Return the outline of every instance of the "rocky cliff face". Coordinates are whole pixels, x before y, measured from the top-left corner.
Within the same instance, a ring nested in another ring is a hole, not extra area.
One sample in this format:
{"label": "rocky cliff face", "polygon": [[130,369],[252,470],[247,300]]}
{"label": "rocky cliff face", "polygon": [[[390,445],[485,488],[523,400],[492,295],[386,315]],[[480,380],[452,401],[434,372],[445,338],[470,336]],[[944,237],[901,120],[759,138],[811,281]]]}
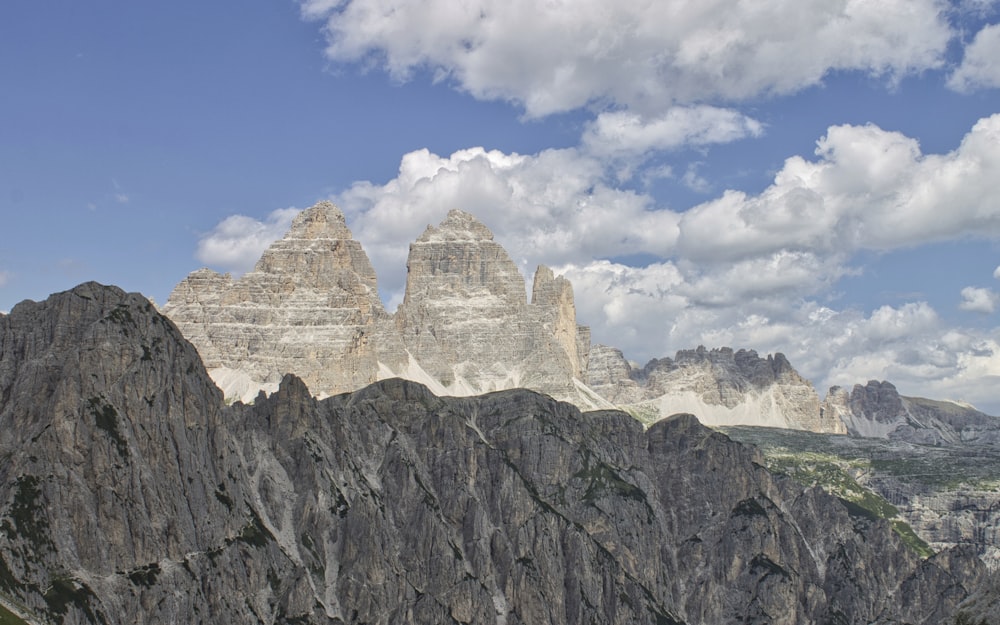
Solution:
{"label": "rocky cliff face", "polygon": [[526,387],[591,407],[602,404],[579,389],[589,347],[589,331],[576,325],[572,286],[543,266],[537,271],[532,303],[527,302],[524,278],[487,227],[465,212],[453,210],[438,227],[431,227],[411,245],[405,299],[396,315],[385,314],[378,296],[374,271],[359,243],[353,239],[338,208],[324,201],[298,215],[289,233],[267,250],[253,271],[236,280],[205,269],[193,273],[174,289],[164,309],[202,354],[211,374],[228,397],[250,401],[262,389],[271,392],[285,373],[294,373],[321,396],[357,389],[380,378],[399,376],[421,381],[440,393],[460,396],[509,388]]}
{"label": "rocky cliff face", "polygon": [[208,369],[229,397],[250,399],[262,388],[272,392],[285,373],[294,372],[320,393],[331,394],[358,388],[377,379],[378,363],[372,335],[389,320],[378,295],[375,272],[360,244],[353,239],[340,210],[325,201],[298,215],[285,238],[275,242],[264,254],[253,270],[236,280],[204,268],[192,274],[175,288],[163,310],[197,347]]}
{"label": "rocky cliff face", "polygon": [[885,438],[924,444],[956,443],[969,442],[988,444],[1000,444],[1000,419],[980,412],[971,407],[951,402],[901,396],[891,382],[871,380],[865,385],[856,384],[850,392],[840,387],[831,388],[823,404],[823,414],[843,422],[850,434],[864,437]]}
{"label": "rocky cliff face", "polygon": [[528,390],[507,391],[474,398],[438,398],[421,385],[396,379],[318,402],[300,379],[288,375],[273,395],[227,408],[189,345],[168,320],[137,296],[89,283],[40,304],[22,303],[0,322],[0,593],[28,622],[87,623],[504,623],[950,623],[972,596],[978,615],[997,616],[980,561],[957,550],[920,561],[884,524],[854,513],[833,496],[771,476],[758,453],[681,415],[648,428],[617,410],[586,413]]}
{"label": "rocky cliff face", "polygon": [[[433,380],[441,383],[447,394],[466,395],[517,387],[533,388],[561,398],[576,398],[574,379],[579,380],[584,368],[577,342],[577,325],[571,284],[545,267],[539,267],[535,277],[532,302],[527,303],[524,279],[504,249],[493,240],[493,234],[470,214],[454,209],[438,227],[429,227],[410,247],[406,296],[395,317],[408,353]],[[382,360],[393,374],[407,376],[407,361],[387,353]]]}
{"label": "rocky cliff face", "polygon": [[811,384],[797,373],[781,353],[761,358],[753,350],[704,349],[678,351],[675,358],[654,359],[641,369],[635,368],[625,361],[620,351],[596,345],[591,354],[588,383],[597,392],[646,421],[679,412],[692,412],[709,425],[754,425],[800,429],[822,432],[844,432],[843,425],[838,419],[821,415],[819,398]]}

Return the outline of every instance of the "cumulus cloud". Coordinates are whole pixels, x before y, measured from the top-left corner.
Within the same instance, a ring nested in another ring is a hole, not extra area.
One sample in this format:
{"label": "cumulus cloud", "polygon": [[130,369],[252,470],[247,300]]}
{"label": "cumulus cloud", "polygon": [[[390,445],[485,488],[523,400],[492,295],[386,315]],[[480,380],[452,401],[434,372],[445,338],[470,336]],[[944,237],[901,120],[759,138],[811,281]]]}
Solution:
{"label": "cumulus cloud", "polygon": [[738,191],[727,191],[720,197],[684,212],[677,244],[682,255],[701,260],[732,260],[791,248],[831,254],[862,249],[884,250],[965,236],[997,236],[1000,232],[1000,205],[993,200],[1000,192],[1000,114],[979,120],[954,152],[924,155],[914,139],[873,126],[833,126],[819,141],[814,162],[798,156],[788,159],[769,187],[754,197]]}
{"label": "cumulus cloud", "polygon": [[382,185],[361,181],[333,198],[346,214],[355,237],[363,242],[376,268],[383,292],[398,295],[405,283],[404,269],[408,243],[416,238],[427,225],[439,223],[450,209],[457,208],[473,213],[493,230],[497,238],[526,272],[534,270],[534,263],[560,264],[583,258],[591,259],[643,252],[660,256],[669,254],[677,237],[677,213],[653,209],[651,197],[612,187],[604,179],[604,167],[599,161],[577,150],[547,150],[535,155],[507,154],[475,147],[443,157],[422,149],[403,156],[397,178]]}
{"label": "cumulus cloud", "polygon": [[1000,24],[993,24],[985,27],[977,33],[974,39],[965,49],[964,57],[961,64],[948,79],[948,87],[960,92],[969,92],[981,88],[989,88],[1000,87],[1000,65],[997,61],[1000,57]]}
{"label": "cumulus cloud", "polygon": [[476,0],[458,3],[445,0],[410,3],[379,0],[301,0],[303,16],[324,21],[328,57],[338,62],[355,62],[382,69],[401,81],[418,72],[430,71],[436,80],[448,82],[480,99],[513,101],[522,105],[529,116],[538,117],[603,101],[655,117],[678,103],[737,100],[761,95],[786,94],[820,82],[829,71],[856,70],[894,79],[940,65],[951,34],[939,2],[932,0],[843,1],[807,0],[792,3],[775,0],[736,4],[722,0],[644,2],[633,0],[613,4],[592,0],[572,3],[539,3],[527,0]]}
{"label": "cumulus cloud", "polygon": [[641,155],[652,151],[673,149],[687,145],[705,145],[731,142],[743,138],[760,136],[764,130],[761,123],[734,110],[702,105],[689,107],[672,107],[662,114],[651,119],[629,111],[603,112],[593,122],[589,123],[583,135],[582,145],[590,153],[607,158]]}
{"label": "cumulus cloud", "polygon": [[987,288],[969,287],[962,288],[961,293],[962,300],[959,305],[960,309],[971,312],[975,312],[987,314],[994,312],[999,298],[998,294]]}
{"label": "cumulus cloud", "polygon": [[607,178],[604,162],[587,147],[545,151],[532,155],[510,154],[473,147],[443,157],[422,149],[403,156],[397,177],[384,184],[360,181],[334,198],[346,213],[357,237],[365,243],[387,291],[402,289],[406,247],[428,224],[438,223],[450,208],[461,208],[479,216],[525,267],[536,261],[558,266],[638,254],[687,262],[699,268],[691,273],[691,298],[712,289],[704,285],[723,279],[727,291],[745,296],[750,291],[769,294],[779,282],[786,291],[812,295],[851,271],[850,258],[859,250],[886,250],[965,236],[1000,236],[1000,206],[989,199],[1000,196],[1000,114],[978,121],[955,150],[946,154],[923,154],[914,139],[873,126],[834,126],[818,141],[814,161],[797,155],[787,160],[771,185],[755,196],[734,189],[681,213],[656,207],[653,197],[614,186]]}
{"label": "cumulus cloud", "polygon": [[998,266],[994,271],[992,276],[996,279],[1000,279],[1000,266]]}
{"label": "cumulus cloud", "polygon": [[[959,397],[978,403],[985,399],[962,380],[968,372],[1000,376],[1000,357],[991,334],[948,327],[931,305],[917,300],[867,311],[836,309],[832,291],[840,278],[858,271],[851,265],[860,250],[886,250],[972,236],[1000,237],[1000,206],[983,198],[1000,197],[1000,115],[978,121],[955,150],[945,154],[924,154],[914,139],[873,126],[834,126],[818,142],[814,156],[789,158],[769,186],[756,195],[732,190],[681,213],[659,207],[651,196],[614,185],[604,161],[585,147],[545,151],[528,155],[472,148],[441,156],[422,149],[403,156],[396,177],[384,183],[358,182],[331,198],[345,211],[349,225],[372,259],[389,311],[402,299],[408,245],[430,224],[438,224],[453,207],[472,212],[489,227],[528,278],[540,262],[567,276],[574,286],[579,321],[592,327],[595,340],[621,347],[629,357],[642,361],[701,344],[785,352],[800,371],[821,385],[850,384],[870,378],[891,379],[904,393]],[[264,222],[238,216],[225,220],[200,242],[199,258],[247,269],[267,244],[285,230],[295,211],[275,211]],[[982,298],[977,290],[962,293],[971,306]]]}
{"label": "cumulus cloud", "polygon": [[263,221],[242,215],[232,215],[220,222],[213,230],[200,238],[195,256],[202,262],[238,274],[249,271],[269,245],[286,233],[299,209],[286,208],[273,211]]}

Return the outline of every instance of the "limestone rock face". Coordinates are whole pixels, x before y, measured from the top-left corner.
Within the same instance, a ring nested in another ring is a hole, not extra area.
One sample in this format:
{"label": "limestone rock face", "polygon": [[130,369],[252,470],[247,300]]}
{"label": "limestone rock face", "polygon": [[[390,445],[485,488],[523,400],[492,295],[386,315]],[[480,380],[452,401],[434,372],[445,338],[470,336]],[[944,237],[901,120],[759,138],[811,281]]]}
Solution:
{"label": "limestone rock face", "polygon": [[[218,566],[229,566],[238,553],[221,554],[227,539],[237,535],[250,516],[222,411],[222,395],[206,374],[195,349],[184,340],[176,327],[141,296],[90,282],[40,303],[22,302],[0,321],[0,529],[0,597],[15,598],[20,611],[51,616],[68,623],[111,623],[196,622],[190,606],[221,602],[224,597],[210,598],[211,590],[187,583],[179,595],[160,589],[161,606],[142,605],[139,591],[148,581],[182,578],[183,564],[193,571],[211,568],[206,553],[220,547]],[[220,579],[221,592],[234,587]],[[239,622],[239,606],[231,622]]]}
{"label": "limestone rock face", "polygon": [[663,420],[647,429],[621,411],[581,411],[531,391],[516,390],[469,398],[438,398],[421,385],[400,379],[384,380],[353,393],[317,400],[299,378],[286,375],[277,391],[248,405],[225,406],[193,350],[172,324],[141,297],[97,285],[85,285],[40,304],[21,304],[0,321],[0,581],[0,596],[34,623],[319,623],[619,624],[953,623],[965,599],[981,597],[985,605],[975,613],[994,622],[985,567],[973,555],[953,550],[922,561],[884,523],[854,513],[837,498],[768,473],[758,452],[704,427],[690,414]]}
{"label": "limestone rock face", "polygon": [[798,374],[781,353],[762,358],[753,350],[733,350],[729,348],[684,350],[677,352],[675,358],[654,359],[640,370],[626,362],[619,351],[605,347],[595,348],[592,352],[588,374],[588,385],[613,402],[624,407],[644,421],[652,421],[677,412],[690,412],[709,425],[758,425],[828,432],[844,432],[843,424],[835,418],[822,418],[818,396],[810,383]]}
{"label": "limestone rock face", "polygon": [[288,235],[269,246],[253,270],[236,280],[204,268],[193,273],[175,288],[163,310],[197,347],[208,369],[229,397],[251,399],[261,387],[273,391],[285,373],[294,372],[319,393],[331,394],[356,389],[377,379],[378,359],[371,337],[379,323],[388,319],[378,294],[375,272],[359,242],[353,240],[341,211],[329,202],[322,202],[296,216]]}
{"label": "limestone rock face", "polygon": [[[575,399],[578,394],[574,380],[579,380],[583,371],[571,284],[544,266],[537,268],[531,304],[527,302],[524,278],[505,250],[493,240],[493,234],[470,214],[453,209],[438,227],[430,226],[410,247],[406,293],[395,318],[406,348],[433,383],[439,383],[447,394],[466,395],[524,386],[563,399]],[[382,360],[393,373],[407,377],[407,363],[384,354]]]}
{"label": "limestone rock face", "polygon": [[823,404],[823,413],[832,419],[838,419],[844,423],[849,433],[855,436],[891,439],[926,444],[968,442],[1000,444],[1000,419],[985,414],[969,406],[951,402],[901,396],[891,382],[871,380],[865,385],[856,384],[850,392],[840,387],[831,387]]}
{"label": "limestone rock face", "polygon": [[539,267],[529,305],[523,276],[486,226],[469,214],[454,209],[438,227],[431,226],[411,245],[405,299],[395,315],[386,314],[379,298],[374,270],[359,243],[353,239],[341,212],[327,201],[300,213],[288,234],[269,248],[251,272],[236,280],[207,269],[196,271],[178,285],[163,308],[200,351],[208,369],[228,398],[251,401],[260,389],[272,393],[286,372],[300,377],[314,393],[325,396],[359,388],[378,379],[398,376],[426,383],[436,392],[461,396],[524,386],[589,407],[611,406],[582,386],[590,342],[588,329],[577,325],[571,284],[545,267]]}

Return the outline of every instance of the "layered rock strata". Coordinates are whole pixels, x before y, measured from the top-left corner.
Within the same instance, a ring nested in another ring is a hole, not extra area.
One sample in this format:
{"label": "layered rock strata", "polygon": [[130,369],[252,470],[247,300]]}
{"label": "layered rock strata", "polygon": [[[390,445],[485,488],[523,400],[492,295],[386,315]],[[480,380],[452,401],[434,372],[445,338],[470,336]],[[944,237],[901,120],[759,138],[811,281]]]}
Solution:
{"label": "layered rock strata", "polygon": [[[493,234],[471,215],[454,209],[438,227],[430,227],[410,246],[405,298],[395,316],[405,348],[432,380],[439,382],[447,394],[466,395],[519,387],[543,391],[555,397],[580,401],[575,382],[584,375],[586,352],[578,342],[578,331],[572,288],[568,281],[541,265],[535,275],[531,304],[527,302],[524,278],[505,250],[493,240]],[[407,376],[407,363],[387,353],[382,359],[391,374]]]}
{"label": "layered rock strata", "polygon": [[598,393],[647,422],[678,412],[691,412],[708,425],[728,425],[739,424],[802,429],[820,432],[844,432],[843,424],[835,417],[824,416],[821,412],[819,398],[811,384],[797,373],[781,353],[762,358],[753,350],[733,350],[729,348],[682,350],[673,358],[654,359],[641,368],[634,367],[626,361],[619,350],[597,345],[591,351],[587,382]]}
{"label": "layered rock strata", "polygon": [[958,549],[922,560],[899,541],[886,524],[855,513],[835,497],[770,475],[758,452],[701,426],[690,414],[661,421],[648,429],[620,411],[581,412],[530,390],[515,390],[474,398],[439,398],[417,383],[394,379],[321,401],[294,375],[284,378],[275,394],[226,408],[190,343],[143,298],[89,283],[40,303],[20,304],[0,322],[0,596],[32,622],[89,623],[447,623],[541,625],[562,623],[685,624],[941,623],[999,616],[982,563]]}
{"label": "layered rock strata", "polygon": [[850,392],[840,387],[831,387],[822,405],[824,417],[843,421],[848,432],[855,436],[881,438],[924,444],[961,443],[1000,444],[1000,419],[983,413],[969,406],[952,402],[901,396],[894,385],[886,381],[871,380],[865,385],[856,384]]}
{"label": "layered rock strata", "polygon": [[198,349],[211,374],[230,398],[253,398],[259,389],[275,390],[284,373],[294,372],[319,392],[331,394],[355,389],[376,380],[378,368],[376,347],[371,337],[388,319],[379,296],[375,272],[359,242],[353,240],[342,213],[332,204],[326,201],[298,214],[286,236],[270,245],[251,272],[237,279],[207,269],[197,270],[180,283],[170,296],[163,310]]}
{"label": "layered rock strata", "polygon": [[273,391],[284,374],[293,372],[321,397],[357,389],[378,379],[399,376],[422,382],[439,393],[461,396],[516,387],[531,388],[590,408],[611,406],[582,386],[590,343],[589,329],[577,326],[571,284],[543,266],[536,273],[531,304],[527,300],[524,277],[487,227],[468,214],[454,209],[438,227],[430,226],[410,247],[405,298],[395,315],[385,313],[378,295],[375,273],[363,249],[347,229],[342,212],[327,201],[301,212],[287,235],[267,249],[253,271],[236,280],[207,269],[197,270],[176,287],[163,310],[196,345],[212,375],[229,398],[251,401],[259,390]]}

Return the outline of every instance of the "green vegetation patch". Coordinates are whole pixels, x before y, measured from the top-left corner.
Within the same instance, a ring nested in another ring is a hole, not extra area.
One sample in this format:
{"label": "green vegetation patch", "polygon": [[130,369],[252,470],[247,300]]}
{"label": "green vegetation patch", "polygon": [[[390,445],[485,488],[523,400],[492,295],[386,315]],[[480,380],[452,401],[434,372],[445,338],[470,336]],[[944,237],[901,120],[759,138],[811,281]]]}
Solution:
{"label": "green vegetation patch", "polygon": [[127,304],[118,304],[104,319],[123,325],[125,324],[136,325],[135,321]]}
{"label": "green vegetation patch", "polygon": [[224,483],[220,483],[214,493],[216,499],[226,507],[228,511],[232,512],[233,508],[233,502],[232,500],[225,491],[226,491]]}
{"label": "green vegetation patch", "polygon": [[117,450],[120,456],[127,459],[129,455],[128,447],[119,427],[118,414],[115,408],[108,403],[101,397],[93,397],[87,400],[95,420],[96,427],[106,432],[115,444]]}
{"label": "green vegetation patch", "polygon": [[571,477],[586,481],[587,486],[583,497],[584,501],[591,502],[604,496],[608,495],[619,496],[646,503],[646,495],[640,488],[624,480],[618,471],[606,463],[599,461],[591,463],[592,457],[588,457],[586,466]]}
{"label": "green vegetation patch", "polygon": [[234,540],[236,542],[241,542],[250,546],[260,548],[266,546],[269,542],[276,541],[271,532],[265,527],[262,521],[255,511],[251,509],[252,518],[242,529]]}
{"label": "green vegetation patch", "polygon": [[[5,519],[0,527],[10,540],[14,540],[18,535],[26,540],[38,551],[45,547],[52,548],[52,542],[48,534],[49,526],[42,500],[41,481],[36,475],[22,475],[17,478],[14,487],[14,499],[9,512],[10,520]],[[13,520],[13,527],[9,522]]]}
{"label": "green vegetation patch", "polygon": [[154,585],[158,576],[161,571],[159,564],[155,562],[144,566],[136,568],[128,572],[127,577],[136,586],[150,587]]}
{"label": "green vegetation patch", "polygon": [[767,517],[767,513],[765,509],[756,498],[748,498],[738,502],[731,512],[731,517],[754,517],[756,516]]}
{"label": "green vegetation patch", "polygon": [[29,625],[27,622],[5,608],[4,606],[0,605],[0,625]]}
{"label": "green vegetation patch", "polygon": [[85,615],[89,623],[100,623],[107,625],[107,621],[102,613],[94,610],[91,604],[96,601],[96,597],[90,588],[84,584],[69,578],[53,578],[50,587],[44,592],[44,598],[53,614],[58,615],[60,623],[64,622],[70,607],[75,607]]}
{"label": "green vegetation patch", "polygon": [[850,472],[878,469],[878,461],[861,458],[847,458],[829,453],[814,451],[792,451],[784,447],[763,448],[768,468],[772,472],[785,475],[805,486],[817,486],[838,497],[852,516],[872,520],[884,519],[889,521],[893,529],[906,545],[922,557],[928,557],[934,553],[928,544],[917,536],[910,526],[899,517],[899,510],[885,499],[856,481]]}
{"label": "green vegetation patch", "polygon": [[922,557],[929,557],[935,553],[928,543],[919,537],[909,525],[903,521],[898,519],[892,519],[891,524],[893,529],[900,537],[905,544]]}

